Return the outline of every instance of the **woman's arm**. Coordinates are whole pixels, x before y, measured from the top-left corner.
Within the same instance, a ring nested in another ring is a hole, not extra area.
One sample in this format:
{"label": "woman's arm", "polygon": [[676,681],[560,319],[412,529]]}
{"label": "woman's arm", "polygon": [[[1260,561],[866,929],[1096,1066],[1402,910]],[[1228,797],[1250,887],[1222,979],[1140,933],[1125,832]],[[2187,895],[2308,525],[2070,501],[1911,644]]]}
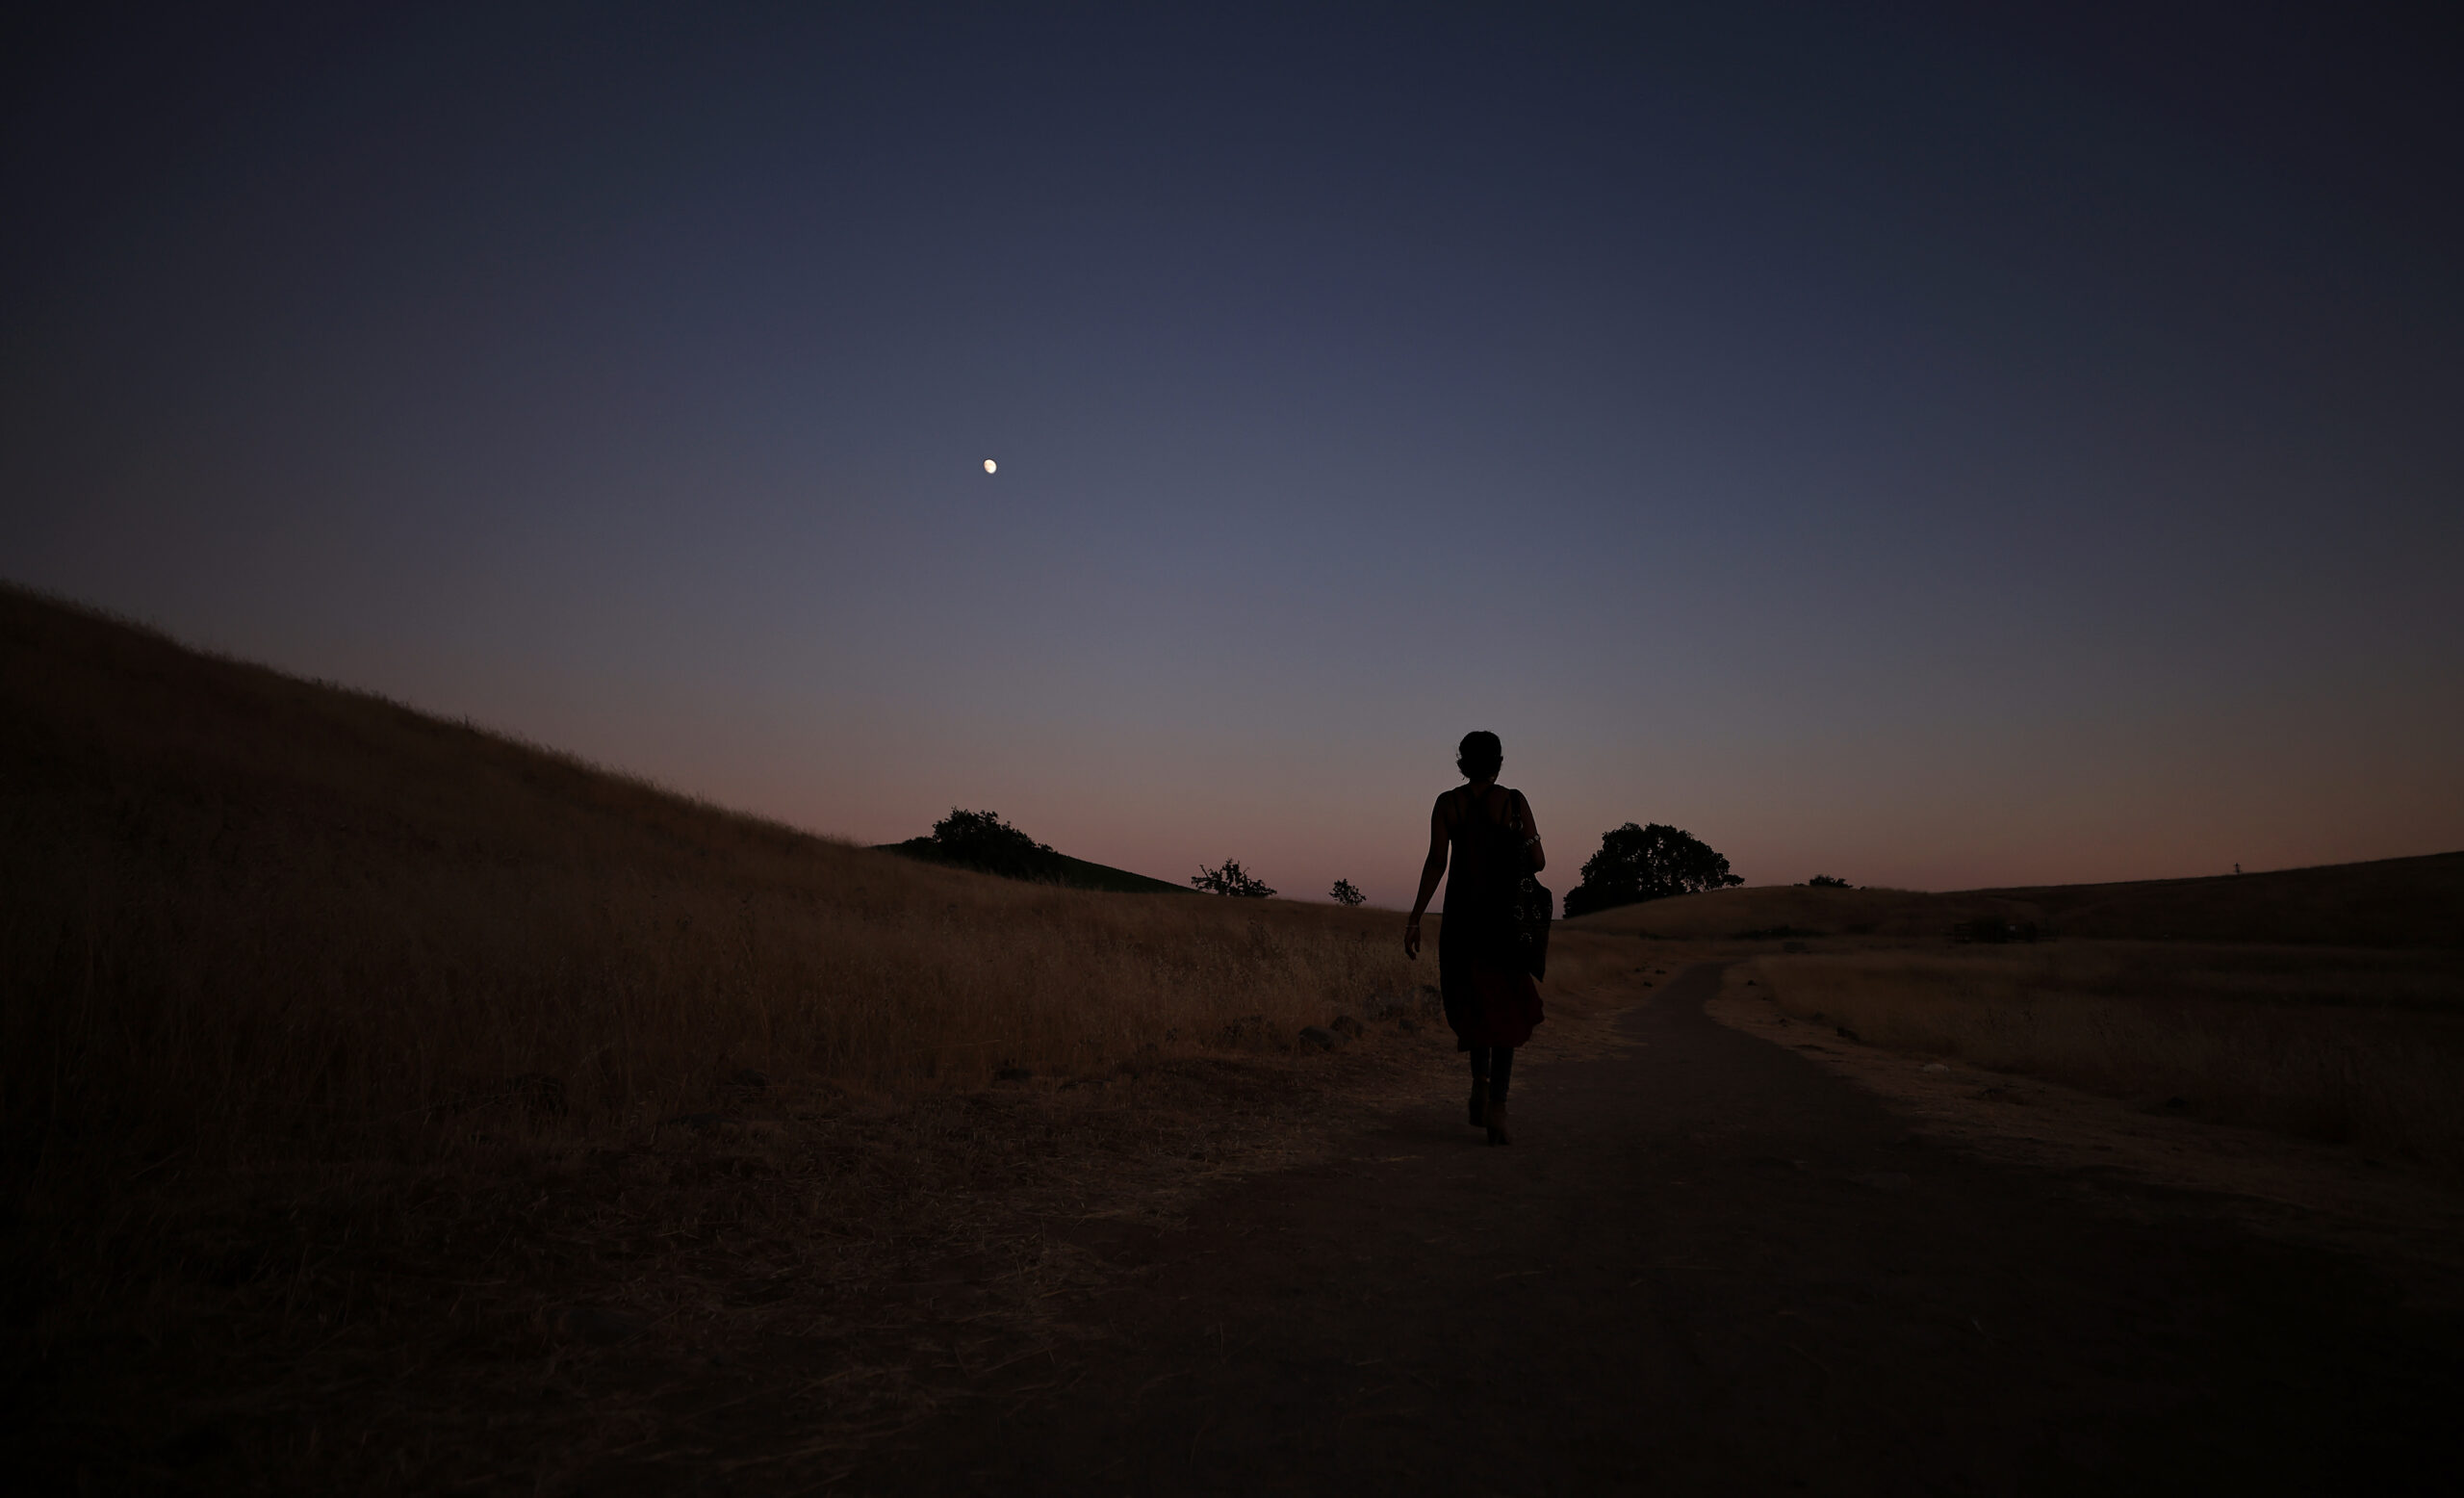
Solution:
{"label": "woman's arm", "polygon": [[1546,868],[1545,853],[1537,827],[1527,800],[1518,792],[1517,797],[1521,804],[1523,828],[1526,839],[1525,849],[1528,856],[1530,872],[1536,873]]}
{"label": "woman's arm", "polygon": [[1416,960],[1421,943],[1420,923],[1426,908],[1448,865],[1449,844],[1444,818],[1445,798],[1442,794],[1432,808],[1429,849],[1424,862],[1417,896],[1406,926],[1404,943],[1407,957]]}

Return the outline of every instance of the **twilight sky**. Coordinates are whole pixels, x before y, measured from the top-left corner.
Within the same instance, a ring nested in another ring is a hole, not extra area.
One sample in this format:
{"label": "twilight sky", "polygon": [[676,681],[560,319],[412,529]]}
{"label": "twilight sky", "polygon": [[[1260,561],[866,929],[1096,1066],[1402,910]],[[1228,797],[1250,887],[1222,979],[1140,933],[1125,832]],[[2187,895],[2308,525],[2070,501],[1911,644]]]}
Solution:
{"label": "twilight sky", "polygon": [[1656,7],[529,6],[72,11],[7,36],[0,247],[0,577],[131,613],[192,641],[478,720],[730,804],[870,842],[919,834],[953,804],[992,809],[1063,850],[1173,879],[1230,855],[1294,896],[1348,875],[1382,903],[1404,904],[1458,736],[1496,729],[1569,884],[1603,830],[1630,819],[1688,827],[1758,884],[1814,875],[1923,888],[2197,874],[2464,848],[2464,93],[2451,39],[2341,6],[1721,5]]}

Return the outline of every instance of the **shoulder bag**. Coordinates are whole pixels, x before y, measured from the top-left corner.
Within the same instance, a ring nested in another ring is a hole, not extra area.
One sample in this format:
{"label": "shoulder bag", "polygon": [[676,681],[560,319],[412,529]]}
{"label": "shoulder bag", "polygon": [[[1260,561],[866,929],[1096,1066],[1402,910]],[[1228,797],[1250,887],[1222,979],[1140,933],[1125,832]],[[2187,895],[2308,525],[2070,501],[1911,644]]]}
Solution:
{"label": "shoulder bag", "polygon": [[1530,818],[1527,801],[1519,791],[1510,792],[1509,814],[1513,832],[1521,835],[1513,856],[1524,871],[1512,881],[1508,904],[1509,923],[1515,951],[1521,965],[1535,980],[1545,977],[1547,951],[1554,902],[1553,891],[1539,882],[1529,866]]}

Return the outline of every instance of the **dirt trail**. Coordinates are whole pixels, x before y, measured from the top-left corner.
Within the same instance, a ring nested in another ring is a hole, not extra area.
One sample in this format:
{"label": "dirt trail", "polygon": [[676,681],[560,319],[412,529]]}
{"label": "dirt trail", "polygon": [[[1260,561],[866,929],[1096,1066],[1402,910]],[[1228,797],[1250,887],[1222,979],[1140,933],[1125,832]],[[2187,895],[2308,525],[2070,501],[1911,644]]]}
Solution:
{"label": "dirt trail", "polygon": [[2464,1389],[2464,1325],[2406,1309],[2357,1262],[2244,1233],[2193,1195],[2095,1180],[2092,1210],[2080,1176],[1984,1163],[1916,1143],[1880,1102],[1792,1054],[1707,1020],[1717,969],[1692,969],[1619,1021],[1630,1048],[1605,1058],[1531,1065],[1516,1081],[1517,1146],[1484,1149],[1450,1094],[1358,1135],[1348,1160],[1248,1182],[1200,1208],[1181,1231],[1128,1230],[1099,1245],[1123,1273],[1075,1317],[1108,1329],[1074,1363],[1040,1359],[1004,1372],[846,1477],[841,1491],[1206,1492],[1390,1490],[1452,1493],[2369,1490],[2449,1490],[2463,1472],[2451,1440],[2453,1398]]}

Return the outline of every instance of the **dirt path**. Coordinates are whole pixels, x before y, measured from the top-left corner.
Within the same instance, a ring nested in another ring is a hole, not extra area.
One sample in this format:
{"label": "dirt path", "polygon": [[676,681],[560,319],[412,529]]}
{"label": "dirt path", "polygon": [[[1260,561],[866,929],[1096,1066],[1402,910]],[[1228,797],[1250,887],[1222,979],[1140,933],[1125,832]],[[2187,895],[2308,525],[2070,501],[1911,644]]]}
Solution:
{"label": "dirt path", "polygon": [[2194,1195],[1984,1162],[1916,1143],[1882,1103],[1795,1055],[1706,1019],[1717,969],[1692,969],[1618,1022],[1631,1047],[1606,1058],[1529,1065],[1516,1082],[1517,1147],[1484,1149],[1450,1093],[1359,1134],[1346,1161],[1253,1180],[1202,1206],[1180,1231],[1125,1230],[1094,1244],[1121,1272],[1071,1318],[1105,1330],[1083,1350],[1005,1369],[834,1485],[858,1493],[1391,1491],[1441,1493],[2449,1490],[2464,1473],[2450,1434],[2464,1374],[2464,1323],[2407,1309],[2356,1260],[2250,1236]]}

